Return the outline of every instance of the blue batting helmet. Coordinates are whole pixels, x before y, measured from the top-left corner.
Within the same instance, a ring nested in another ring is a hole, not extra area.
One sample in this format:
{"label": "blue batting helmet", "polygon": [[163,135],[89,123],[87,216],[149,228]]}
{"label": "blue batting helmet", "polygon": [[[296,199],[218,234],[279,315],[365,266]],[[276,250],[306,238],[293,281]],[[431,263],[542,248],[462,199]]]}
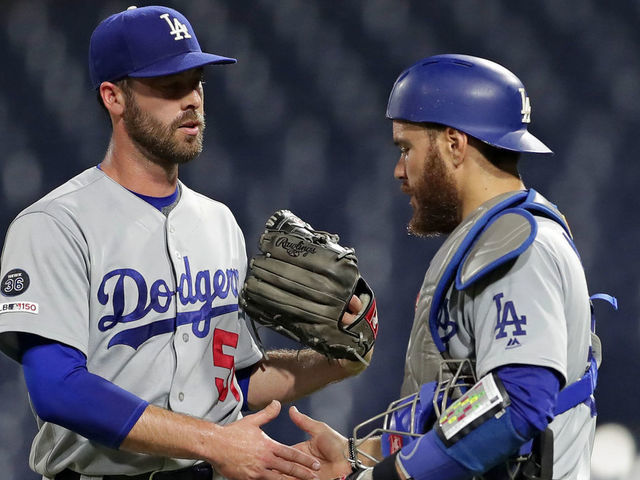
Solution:
{"label": "blue batting helmet", "polygon": [[427,122],[436,123],[452,127],[496,147],[513,151],[533,153],[553,153],[550,149],[526,129],[530,122],[531,106],[523,84],[512,72],[498,64],[488,60],[466,55],[446,54],[425,58],[402,72],[396,81],[389,97],[386,116],[391,119],[420,123]]}

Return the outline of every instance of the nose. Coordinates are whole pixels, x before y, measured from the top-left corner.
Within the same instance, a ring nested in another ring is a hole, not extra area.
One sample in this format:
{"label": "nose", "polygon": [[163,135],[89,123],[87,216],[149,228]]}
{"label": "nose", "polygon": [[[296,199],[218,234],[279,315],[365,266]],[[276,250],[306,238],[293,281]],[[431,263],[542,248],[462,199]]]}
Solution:
{"label": "nose", "polygon": [[406,163],[404,159],[404,155],[400,155],[394,169],[394,178],[400,180],[405,180],[406,178]]}
{"label": "nose", "polygon": [[200,86],[191,89],[188,93],[184,98],[183,110],[193,109],[198,110],[202,106],[203,102],[203,96],[202,91]]}

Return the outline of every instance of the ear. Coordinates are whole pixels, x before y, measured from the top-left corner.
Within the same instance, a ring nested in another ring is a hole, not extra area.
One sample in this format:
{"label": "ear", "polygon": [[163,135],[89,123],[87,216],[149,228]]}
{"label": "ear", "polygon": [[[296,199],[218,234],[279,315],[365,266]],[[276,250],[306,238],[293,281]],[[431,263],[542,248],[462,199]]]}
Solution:
{"label": "ear", "polygon": [[460,166],[463,162],[466,156],[467,152],[469,138],[467,134],[451,127],[447,127],[444,132],[445,146],[452,160],[453,166],[456,167]]}
{"label": "ear", "polygon": [[105,107],[111,115],[121,116],[124,111],[125,105],[125,98],[121,88],[113,83],[105,81],[99,86],[99,93]]}

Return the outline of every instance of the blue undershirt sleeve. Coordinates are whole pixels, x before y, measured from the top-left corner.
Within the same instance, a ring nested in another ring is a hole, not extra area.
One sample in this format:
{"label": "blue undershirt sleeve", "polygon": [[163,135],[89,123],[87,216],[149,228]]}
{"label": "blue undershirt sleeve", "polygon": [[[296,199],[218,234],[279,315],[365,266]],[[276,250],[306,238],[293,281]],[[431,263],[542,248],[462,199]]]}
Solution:
{"label": "blue undershirt sleeve", "polygon": [[553,413],[560,387],[559,374],[550,368],[527,365],[507,365],[494,370],[502,382],[511,399],[512,421],[517,432],[525,438],[531,438],[537,433],[546,429],[547,425],[554,417]]}
{"label": "blue undershirt sleeve", "polygon": [[21,334],[22,366],[26,383],[34,410],[42,420],[60,425],[102,445],[117,449],[148,405],[146,401],[136,396],[99,376],[88,372],[84,354],[75,348],[30,334]]}
{"label": "blue undershirt sleeve", "polygon": [[236,371],[236,378],[243,395],[243,401],[242,410],[249,410],[248,401],[248,393],[250,378],[254,371],[255,371],[256,365],[253,365]]}
{"label": "blue undershirt sleeve", "polygon": [[[443,480],[458,480],[468,478],[488,470],[510,456],[523,444],[545,428],[553,418],[553,410],[560,386],[560,382],[556,373],[552,370],[542,367],[527,365],[508,365],[494,370],[502,381],[511,401],[504,415],[498,419],[492,418],[479,426],[450,447],[446,447],[433,429],[416,441],[402,448],[398,455],[398,459],[403,469],[415,480],[426,480],[432,478]],[[381,469],[385,466],[374,467],[374,478],[377,469]],[[389,458],[380,463],[393,460]]]}

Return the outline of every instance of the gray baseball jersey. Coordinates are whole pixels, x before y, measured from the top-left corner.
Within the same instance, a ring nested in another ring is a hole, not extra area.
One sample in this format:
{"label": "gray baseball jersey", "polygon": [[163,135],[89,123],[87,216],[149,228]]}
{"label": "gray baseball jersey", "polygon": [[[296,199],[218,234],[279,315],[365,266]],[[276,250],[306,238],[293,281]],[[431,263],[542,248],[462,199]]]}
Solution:
{"label": "gray baseball jersey", "polygon": [[[588,289],[581,262],[567,234],[556,221],[537,216],[537,233],[533,242],[508,269],[499,269],[463,290],[449,287],[443,309],[439,312],[438,335],[446,341],[449,355],[455,359],[475,359],[478,379],[497,367],[510,364],[523,364],[549,367],[561,374],[568,385],[582,377],[587,365],[590,342],[590,310]],[[434,258],[421,289],[408,350],[403,395],[410,393],[418,385],[434,380],[440,358],[433,344],[425,317],[434,288],[434,271],[442,267],[444,257],[451,255],[461,235],[488,208],[485,204],[451,234]],[[583,479],[589,477],[590,460],[595,424],[589,405],[581,404],[554,418],[550,426],[554,433],[554,479]]]}
{"label": "gray baseball jersey", "polygon": [[[167,217],[93,166],[20,213],[9,227],[2,255],[2,307],[0,311],[0,342],[4,352],[15,357],[15,332],[30,332],[74,347],[86,354],[88,370],[160,407],[225,424],[241,418],[242,394],[233,373],[260,360],[261,356],[238,310],[238,293],[246,274],[246,254],[243,236],[228,208],[181,185],[181,198]],[[196,462],[130,453],[102,447],[62,427],[37,419],[39,428],[31,450],[30,465],[37,472],[49,476],[68,467],[86,474],[134,474],[152,470],[182,468]]]}

